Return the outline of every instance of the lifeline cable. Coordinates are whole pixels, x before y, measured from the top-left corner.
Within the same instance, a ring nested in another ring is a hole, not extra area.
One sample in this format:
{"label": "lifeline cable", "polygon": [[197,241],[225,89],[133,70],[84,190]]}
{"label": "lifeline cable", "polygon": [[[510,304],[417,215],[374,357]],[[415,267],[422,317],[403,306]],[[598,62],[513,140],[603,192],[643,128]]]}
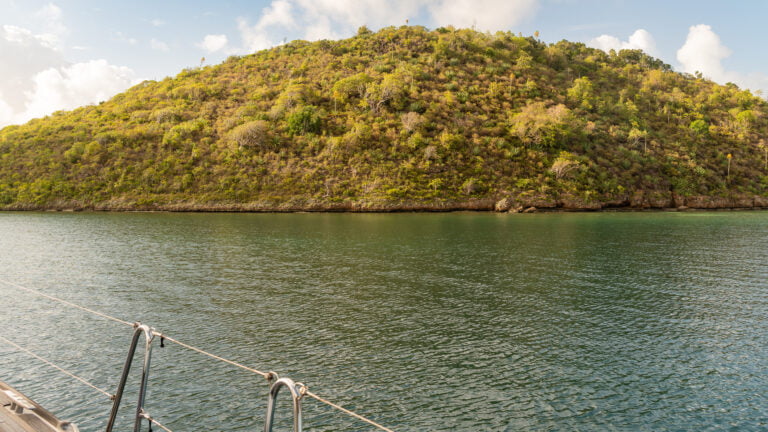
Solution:
{"label": "lifeline cable", "polygon": [[[0,279],[0,283],[23,290],[30,293],[88,312],[115,322],[134,327],[134,324],[88,308],[36,290],[22,286],[18,284]],[[216,355],[176,340],[162,333],[153,330],[153,335],[161,337],[161,341],[166,340],[198,353],[262,376],[268,380],[271,375]],[[324,399],[309,391],[305,391],[307,395],[344,413],[365,422],[386,432],[393,432],[392,430],[381,425],[363,416]],[[28,351],[0,336],[5,341],[25,351],[67,374],[79,380],[93,388],[112,398],[113,396],[107,392],[68,372]],[[171,432],[158,423],[150,419],[154,423],[165,430]]]}
{"label": "lifeline cable", "polygon": [[0,283],[1,283],[47,298],[70,306],[105,318],[132,327],[132,323],[111,316],[76,304],[48,294],[10,282],[0,279]]}
{"label": "lifeline cable", "polygon": [[9,340],[2,336],[0,336],[0,340],[30,355],[54,368],[67,375],[75,379],[97,391],[112,399],[113,395],[105,390],[102,389],[82,378],[78,376],[73,373],[68,371],[46,359],[19,345]]}
{"label": "lifeline cable", "polygon": [[[91,388],[103,394],[111,400],[115,397],[105,390],[102,389],[82,378],[47,360],[27,349],[9,340],[2,336],[0,336],[0,340],[14,347],[19,350],[24,352],[45,363],[65,374],[77,380]],[[174,432],[146,413],[143,417],[147,419],[151,424],[155,424],[166,432]]]}
{"label": "lifeline cable", "polygon": [[162,424],[151,416],[145,412],[142,412],[141,417],[142,417],[148,421],[149,425],[149,431],[151,432],[152,430],[152,424],[156,425],[162,429],[167,432],[172,432],[172,430],[171,430]]}
{"label": "lifeline cable", "polygon": [[253,373],[258,374],[265,378],[269,378],[269,374],[255,369],[227,359],[205,351],[201,349],[194,347],[176,340],[166,335],[156,332],[152,332],[156,336],[160,336],[161,340],[165,340],[171,342],[198,353],[240,368]]}
{"label": "lifeline cable", "polygon": [[356,418],[380,429],[387,432],[394,432],[394,431],[371,420],[365,417],[331,402],[322,398],[319,396],[307,390],[305,394],[311,397],[336,409]]}

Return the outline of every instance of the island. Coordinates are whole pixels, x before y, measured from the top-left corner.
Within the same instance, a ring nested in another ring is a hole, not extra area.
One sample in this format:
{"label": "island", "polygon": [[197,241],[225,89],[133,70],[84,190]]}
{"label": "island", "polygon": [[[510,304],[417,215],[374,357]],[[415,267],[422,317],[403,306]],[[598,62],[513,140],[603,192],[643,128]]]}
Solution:
{"label": "island", "polygon": [[160,81],[146,81],[103,102],[0,129],[0,209],[9,210],[316,211],[430,211],[475,210],[500,211],[698,208],[768,208],[768,105],[763,97],[730,83],[721,86],[700,75],[675,72],[671,66],[636,49],[606,52],[566,40],[552,44],[511,32],[484,33],[469,29],[402,26],[372,32],[363,26],[353,38],[336,41],[295,41],[245,56],[233,56],[218,65],[188,69]]}

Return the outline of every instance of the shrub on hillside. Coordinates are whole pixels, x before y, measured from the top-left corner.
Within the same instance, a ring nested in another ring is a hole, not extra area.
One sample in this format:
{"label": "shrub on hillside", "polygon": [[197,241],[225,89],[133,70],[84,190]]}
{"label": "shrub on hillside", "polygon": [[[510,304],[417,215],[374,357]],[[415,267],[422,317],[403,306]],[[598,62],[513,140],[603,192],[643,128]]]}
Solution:
{"label": "shrub on hillside", "polygon": [[269,136],[269,126],[267,122],[263,120],[255,120],[236,127],[229,133],[230,138],[241,148],[263,148],[267,147]]}

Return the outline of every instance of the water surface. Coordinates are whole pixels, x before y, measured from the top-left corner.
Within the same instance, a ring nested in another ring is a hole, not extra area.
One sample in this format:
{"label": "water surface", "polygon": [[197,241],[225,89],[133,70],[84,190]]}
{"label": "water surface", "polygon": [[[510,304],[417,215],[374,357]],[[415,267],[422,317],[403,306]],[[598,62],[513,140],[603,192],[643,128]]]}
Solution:
{"label": "water surface", "polygon": [[[173,337],[262,370],[273,370],[308,384],[311,390],[400,431],[447,430],[763,430],[768,425],[768,212],[622,213],[511,215],[485,214],[298,214],[0,213],[0,277],[127,320],[145,322]],[[174,431],[260,429],[267,399],[264,379],[170,345],[155,350],[147,410]],[[114,392],[132,329],[0,284],[2,335]],[[11,347],[0,345],[0,377],[87,431],[103,430],[110,405],[105,397]],[[367,430],[365,425],[309,399],[304,404],[307,431]],[[283,427],[288,427],[289,404],[282,400],[278,407]],[[122,413],[134,410],[135,391],[130,390]]]}

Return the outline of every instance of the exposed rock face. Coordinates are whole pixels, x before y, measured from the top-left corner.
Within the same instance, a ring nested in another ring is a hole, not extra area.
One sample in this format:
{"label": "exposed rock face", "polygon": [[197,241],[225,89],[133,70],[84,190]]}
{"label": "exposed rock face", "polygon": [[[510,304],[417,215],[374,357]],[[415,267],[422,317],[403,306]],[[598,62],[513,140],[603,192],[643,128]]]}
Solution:
{"label": "exposed rock face", "polygon": [[596,201],[587,201],[582,199],[571,197],[561,198],[557,206],[565,210],[599,210],[603,208],[603,203]]}
{"label": "exposed rock face", "polygon": [[753,198],[753,203],[754,207],[764,208],[768,208],[768,198],[757,196]]}
{"label": "exposed rock face", "polygon": [[606,209],[644,210],[661,209],[676,209],[680,210],[707,209],[735,209],[768,208],[768,197],[752,196],[735,196],[727,197],[705,196],[685,196],[667,191],[638,191],[633,194],[602,201],[585,199],[579,196],[563,195],[556,199],[544,196],[526,197],[509,196],[495,202],[494,209],[499,212],[521,213],[534,212],[539,210],[550,211],[554,210],[575,211],[596,211]]}
{"label": "exposed rock face", "polygon": [[691,196],[687,197],[685,201],[688,207],[698,209],[708,209],[727,208],[731,208],[732,206],[730,202],[727,198],[718,197],[700,196]]}
{"label": "exposed rock face", "polygon": [[659,194],[653,194],[649,197],[648,201],[650,205],[650,208],[657,209],[661,209],[674,207],[674,202],[673,198],[669,195]]}
{"label": "exposed rock face", "polygon": [[496,202],[494,209],[498,212],[502,212],[509,211],[515,203],[515,201],[511,198],[505,198]]}
{"label": "exposed rock face", "polygon": [[643,191],[610,200],[591,200],[576,196],[566,195],[556,198],[544,196],[509,196],[502,198],[478,198],[459,201],[446,200],[424,201],[350,201],[330,203],[325,201],[309,199],[281,202],[267,201],[219,203],[174,202],[168,203],[139,203],[135,201],[112,200],[93,205],[72,201],[59,201],[50,205],[17,204],[1,206],[0,210],[106,211],[160,211],[183,212],[438,212],[461,211],[490,211],[516,213],[529,213],[541,211],[560,211],[638,210],[669,209],[687,210],[704,209],[768,209],[768,197],[741,195],[727,197],[705,196],[684,196],[662,191]]}
{"label": "exposed rock face", "polygon": [[685,205],[691,208],[704,209],[730,209],[763,207],[768,203],[768,199],[761,197],[739,196],[727,197],[695,196],[691,196],[685,198]]}
{"label": "exposed rock face", "polygon": [[753,208],[754,206],[754,198],[752,197],[736,197],[732,199],[731,203],[733,208]]}
{"label": "exposed rock face", "polygon": [[523,207],[530,207],[546,209],[553,209],[558,207],[556,200],[548,197],[541,196],[539,197],[532,197],[520,200]]}

